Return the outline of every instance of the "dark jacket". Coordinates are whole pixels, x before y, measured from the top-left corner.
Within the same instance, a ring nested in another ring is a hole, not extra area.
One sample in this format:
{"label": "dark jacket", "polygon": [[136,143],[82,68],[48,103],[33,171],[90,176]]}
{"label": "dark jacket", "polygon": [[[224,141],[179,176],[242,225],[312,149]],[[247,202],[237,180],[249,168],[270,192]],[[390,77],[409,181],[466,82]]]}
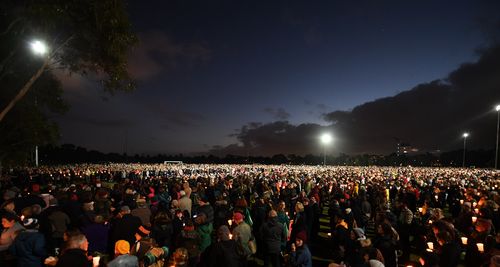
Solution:
{"label": "dark jacket", "polygon": [[135,243],[136,239],[135,238],[135,234],[137,230],[141,224],[141,220],[137,217],[130,214],[126,214],[120,219],[116,220],[115,225],[112,226],[111,231],[111,241],[114,246],[116,241],[120,240],[124,240],[128,241],[131,245]]}
{"label": "dark jacket", "polygon": [[157,223],[159,224],[154,224],[152,229],[151,236],[157,243],[160,247],[165,246],[169,247],[170,248],[172,244],[173,232],[173,227],[172,223]]}
{"label": "dark jacket", "polygon": [[37,231],[31,231],[30,230],[19,233],[14,242],[9,248],[12,255],[16,256],[18,259],[18,266],[27,266],[32,267],[43,266],[43,261],[47,255],[45,245],[45,239],[43,235]]}
{"label": "dark jacket", "polygon": [[292,267],[312,267],[312,256],[306,244],[305,246],[305,243],[302,247],[298,248],[296,252],[291,252],[290,261]]}
{"label": "dark jacket", "polygon": [[263,224],[260,230],[259,234],[263,243],[265,253],[273,254],[281,252],[281,243],[286,240],[285,230],[283,224],[279,223],[276,217],[273,218],[269,218],[267,222]]}
{"label": "dark jacket", "polygon": [[439,256],[439,266],[442,267],[455,267],[459,265],[461,251],[459,246],[455,243],[451,242],[452,243],[448,243],[444,244],[441,250],[441,254]]}
{"label": "dark jacket", "polygon": [[384,258],[384,265],[387,267],[396,267],[397,265],[396,250],[396,244],[394,240],[389,237],[385,236],[383,236],[375,240],[374,245],[377,249],[379,249],[382,254]]}
{"label": "dark jacket", "polygon": [[92,262],[88,260],[87,256],[85,251],[81,249],[69,249],[64,252],[59,259],[56,265],[56,267],[92,267]]}
{"label": "dark jacket", "polygon": [[88,252],[92,253],[96,251],[103,253],[106,253],[106,249],[108,244],[109,225],[94,223],[83,228],[82,231],[88,239],[89,243]]}
{"label": "dark jacket", "polygon": [[240,266],[243,260],[237,253],[237,242],[231,239],[231,240],[222,241],[214,243],[212,246],[207,249],[208,254],[207,267],[235,267]]}

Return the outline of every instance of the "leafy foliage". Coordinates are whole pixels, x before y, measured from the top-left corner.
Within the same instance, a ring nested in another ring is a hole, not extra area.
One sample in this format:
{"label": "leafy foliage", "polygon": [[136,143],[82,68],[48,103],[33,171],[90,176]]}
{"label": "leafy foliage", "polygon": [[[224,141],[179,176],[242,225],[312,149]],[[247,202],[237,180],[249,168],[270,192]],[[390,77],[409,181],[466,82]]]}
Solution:
{"label": "leafy foliage", "polygon": [[100,80],[104,90],[110,93],[132,90],[135,86],[127,71],[127,55],[130,49],[137,41],[127,16],[125,2],[118,0],[8,0],[0,2],[0,63],[0,81],[2,85],[0,92],[0,109],[4,108],[42,65],[43,58],[37,57],[29,51],[29,42],[35,39],[45,40],[49,47],[49,64],[47,68],[24,97],[7,115],[0,123],[0,162],[27,162],[34,145],[42,145],[56,142],[58,135],[57,125],[48,118],[50,113],[62,113],[68,109],[67,104],[63,102],[61,84],[51,71],[58,69],[81,75],[92,75]]}

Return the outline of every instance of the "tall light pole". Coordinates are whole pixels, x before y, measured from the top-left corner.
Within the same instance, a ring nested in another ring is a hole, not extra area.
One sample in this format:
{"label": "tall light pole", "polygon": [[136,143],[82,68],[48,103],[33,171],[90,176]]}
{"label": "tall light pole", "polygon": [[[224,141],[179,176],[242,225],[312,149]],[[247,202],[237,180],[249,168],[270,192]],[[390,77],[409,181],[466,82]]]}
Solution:
{"label": "tall light pole", "polygon": [[[36,40],[32,42],[31,41],[30,46],[32,51],[35,55],[43,57],[47,57],[46,56],[48,52],[48,48],[47,46],[44,42],[37,40]],[[39,165],[38,146],[39,145],[35,145],[35,164],[37,168]],[[37,105],[36,98],[35,99],[35,105]],[[44,65],[46,64],[47,60],[46,58],[45,61]]]}
{"label": "tall light pole", "polygon": [[498,158],[499,140],[499,136],[500,118],[500,104],[496,106],[495,109],[497,112],[497,122],[496,139],[495,156],[495,169],[497,169],[498,165]]}
{"label": "tall light pole", "polygon": [[330,134],[326,133],[320,137],[320,138],[323,145],[324,151],[323,150],[324,154],[323,166],[327,165],[326,164],[326,150],[327,146],[331,143],[332,139],[332,136]]}
{"label": "tall light pole", "polygon": [[462,166],[464,169],[465,165],[466,151],[466,140],[469,135],[469,133],[465,132],[463,135],[464,140],[463,153],[463,162]]}

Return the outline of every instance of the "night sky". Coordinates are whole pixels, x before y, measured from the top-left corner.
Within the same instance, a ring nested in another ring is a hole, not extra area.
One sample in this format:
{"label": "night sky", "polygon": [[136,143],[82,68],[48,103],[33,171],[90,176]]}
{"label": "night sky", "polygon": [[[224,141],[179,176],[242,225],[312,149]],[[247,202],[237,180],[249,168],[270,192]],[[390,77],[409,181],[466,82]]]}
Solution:
{"label": "night sky", "polygon": [[92,77],[63,77],[65,96],[72,109],[64,116],[56,118],[61,128],[61,143],[70,143],[103,152],[165,154],[210,152],[215,154],[270,155],[279,153],[318,154],[322,152],[317,136],[328,130],[336,137],[329,153],[389,153],[395,150],[395,140],[406,141],[422,152],[460,148],[464,129],[471,132],[470,147],[494,149],[496,114],[491,112],[496,102],[500,102],[500,50],[489,49],[500,31],[499,22],[500,1],[432,1],[189,1],[174,1],[129,1],[130,20],[141,41],[129,55],[129,70],[138,83],[137,91],[110,96],[103,92]]}

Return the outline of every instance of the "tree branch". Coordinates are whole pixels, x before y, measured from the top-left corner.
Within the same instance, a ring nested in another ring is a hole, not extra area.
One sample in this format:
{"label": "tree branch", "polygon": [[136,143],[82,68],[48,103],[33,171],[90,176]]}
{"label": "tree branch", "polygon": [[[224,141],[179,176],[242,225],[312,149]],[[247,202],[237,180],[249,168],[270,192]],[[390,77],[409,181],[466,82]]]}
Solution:
{"label": "tree branch", "polygon": [[23,87],[18,93],[11,101],[2,111],[0,114],[0,122],[2,121],[5,116],[15,105],[15,104],[23,98],[29,90],[33,84],[42,74],[45,70],[48,64],[50,59],[47,57],[42,65],[38,70]]}

